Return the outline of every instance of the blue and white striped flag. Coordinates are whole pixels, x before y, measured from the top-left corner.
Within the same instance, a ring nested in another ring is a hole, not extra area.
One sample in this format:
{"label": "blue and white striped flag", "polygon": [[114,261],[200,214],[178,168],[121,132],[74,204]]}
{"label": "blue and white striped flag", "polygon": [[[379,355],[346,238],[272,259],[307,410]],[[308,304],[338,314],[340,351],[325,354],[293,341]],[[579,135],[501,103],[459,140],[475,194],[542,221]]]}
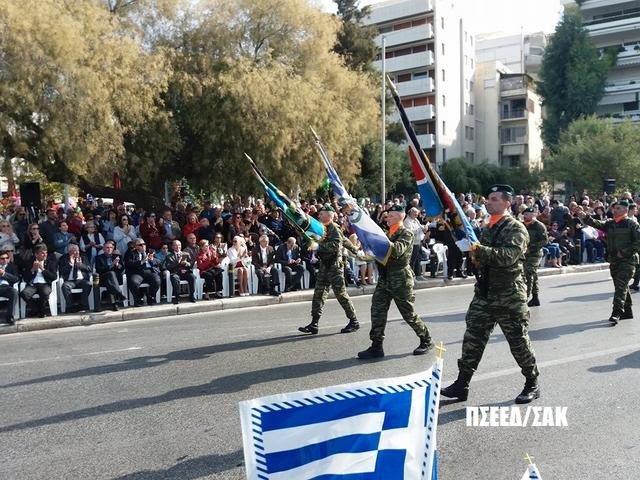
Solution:
{"label": "blue and white striped flag", "polygon": [[530,464],[527,469],[521,480],[541,480],[541,477],[535,464]]}
{"label": "blue and white striped flag", "polygon": [[361,382],[313,390],[271,396],[240,402],[246,472],[248,480],[401,480],[437,480],[436,432],[440,386],[442,375],[442,360],[438,359],[428,371],[409,376]]}

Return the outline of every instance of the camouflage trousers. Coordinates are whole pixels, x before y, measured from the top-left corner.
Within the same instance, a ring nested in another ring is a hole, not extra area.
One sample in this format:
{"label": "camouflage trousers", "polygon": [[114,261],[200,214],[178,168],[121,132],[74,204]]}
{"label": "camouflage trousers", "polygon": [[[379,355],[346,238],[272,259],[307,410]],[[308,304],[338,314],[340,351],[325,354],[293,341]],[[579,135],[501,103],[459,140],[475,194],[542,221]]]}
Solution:
{"label": "camouflage trousers", "polygon": [[634,276],[636,266],[630,262],[614,262],[616,261],[610,263],[610,273],[613,280],[615,291],[613,301],[613,309],[621,311],[627,306],[630,307],[632,304],[631,296],[629,290],[629,282]]}
{"label": "camouflage trousers", "polygon": [[514,301],[513,297],[509,296],[503,300],[497,299],[490,301],[475,294],[466,316],[466,330],[464,334],[461,357],[458,361],[459,371],[470,378],[477,369],[491,334],[498,323],[508,343],[512,354],[521,369],[522,374],[527,378],[537,378],[539,374],[533,349],[528,334],[529,311],[527,307],[525,298]]}
{"label": "camouflage trousers", "polygon": [[415,296],[413,288],[414,279],[413,274],[410,268],[406,267],[405,269],[387,274],[386,278],[379,277],[372,299],[371,312],[371,320],[372,324],[370,332],[370,339],[373,341],[383,341],[389,308],[393,299],[402,317],[405,321],[415,332],[420,337],[429,337],[429,333],[426,325],[417,315],[414,308]]}
{"label": "camouflage trousers", "polygon": [[348,319],[355,321],[356,316],[353,304],[346,290],[343,267],[336,264],[328,268],[322,265],[317,275],[312,304],[311,313],[312,319],[318,320],[322,314],[324,304],[328,296],[329,288],[331,287],[338,301],[344,310]]}
{"label": "camouflage trousers", "polygon": [[542,255],[537,256],[534,255],[525,257],[524,268],[524,275],[527,288],[527,297],[532,294],[537,296],[539,292],[538,281],[538,267],[542,258]]}

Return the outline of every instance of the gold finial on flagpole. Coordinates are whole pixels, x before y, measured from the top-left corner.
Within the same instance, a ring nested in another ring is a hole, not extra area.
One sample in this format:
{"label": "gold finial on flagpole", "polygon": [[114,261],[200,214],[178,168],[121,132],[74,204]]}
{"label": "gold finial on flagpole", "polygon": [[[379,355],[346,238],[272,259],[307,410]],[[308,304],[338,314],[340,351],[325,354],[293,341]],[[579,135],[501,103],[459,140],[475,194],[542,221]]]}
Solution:
{"label": "gold finial on flagpole", "polygon": [[534,457],[532,457],[527,453],[524,458],[528,463],[528,465],[533,465],[533,461]]}
{"label": "gold finial on flagpole", "polygon": [[437,344],[435,348],[436,350],[436,357],[440,359],[443,359],[443,354],[446,350],[444,347],[443,343],[441,340],[438,345]]}

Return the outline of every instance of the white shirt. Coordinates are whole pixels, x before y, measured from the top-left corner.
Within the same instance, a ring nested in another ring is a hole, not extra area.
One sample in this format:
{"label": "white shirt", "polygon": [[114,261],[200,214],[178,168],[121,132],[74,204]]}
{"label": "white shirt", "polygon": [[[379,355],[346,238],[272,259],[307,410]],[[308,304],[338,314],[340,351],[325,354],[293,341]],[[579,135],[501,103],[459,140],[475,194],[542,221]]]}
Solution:
{"label": "white shirt", "polygon": [[38,270],[33,280],[33,283],[36,284],[40,284],[47,283],[46,280],[45,280],[41,270]]}
{"label": "white shirt", "polygon": [[[68,277],[67,280],[73,281],[73,271],[74,263],[72,262],[70,262],[71,267],[72,267]],[[77,278],[74,280],[81,280],[84,278],[82,273],[78,267],[77,272]]]}
{"label": "white shirt", "polygon": [[260,247],[261,249],[262,262],[266,265],[268,263],[267,258],[267,248]]}
{"label": "white shirt", "polygon": [[410,217],[406,217],[404,221],[404,227],[409,230],[414,234],[414,238],[413,243],[415,245],[420,245],[424,237],[424,233],[423,228],[419,221]]}

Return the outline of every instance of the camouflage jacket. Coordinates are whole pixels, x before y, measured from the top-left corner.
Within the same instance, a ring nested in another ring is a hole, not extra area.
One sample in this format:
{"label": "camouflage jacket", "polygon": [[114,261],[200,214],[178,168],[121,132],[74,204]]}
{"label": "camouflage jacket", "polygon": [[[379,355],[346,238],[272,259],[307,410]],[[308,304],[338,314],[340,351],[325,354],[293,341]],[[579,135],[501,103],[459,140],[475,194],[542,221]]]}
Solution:
{"label": "camouflage jacket", "polygon": [[487,282],[486,286],[489,296],[497,296],[511,295],[516,290],[525,289],[524,294],[526,298],[526,289],[523,279],[523,264],[529,241],[529,235],[524,225],[510,215],[506,215],[492,227],[483,228],[480,238],[480,244],[475,248],[474,255],[479,264],[483,279]]}
{"label": "camouflage jacket", "polygon": [[347,248],[352,253],[357,254],[357,248],[352,244],[350,240],[344,237],[338,225],[331,223],[325,227],[325,235],[318,243],[317,255],[323,265],[327,266],[335,264],[342,265],[342,258],[343,248]]}
{"label": "camouflage jacket", "polygon": [[525,224],[525,226],[529,235],[529,243],[526,255],[529,257],[535,256],[540,257],[543,255],[542,249],[548,242],[548,237],[546,228],[544,224],[537,220],[535,220],[529,224]]}
{"label": "camouflage jacket", "polygon": [[591,216],[587,215],[584,220],[585,224],[601,230],[605,232],[607,236],[607,249],[609,262],[630,262],[638,265],[638,252],[640,252],[640,226],[636,221],[626,218],[617,223],[612,218],[605,221],[592,218]]}
{"label": "camouflage jacket", "polygon": [[378,262],[378,268],[381,274],[381,275],[390,274],[407,269],[411,270],[409,267],[413,246],[413,233],[401,224],[400,226],[389,239],[391,243],[391,251],[385,266]]}

